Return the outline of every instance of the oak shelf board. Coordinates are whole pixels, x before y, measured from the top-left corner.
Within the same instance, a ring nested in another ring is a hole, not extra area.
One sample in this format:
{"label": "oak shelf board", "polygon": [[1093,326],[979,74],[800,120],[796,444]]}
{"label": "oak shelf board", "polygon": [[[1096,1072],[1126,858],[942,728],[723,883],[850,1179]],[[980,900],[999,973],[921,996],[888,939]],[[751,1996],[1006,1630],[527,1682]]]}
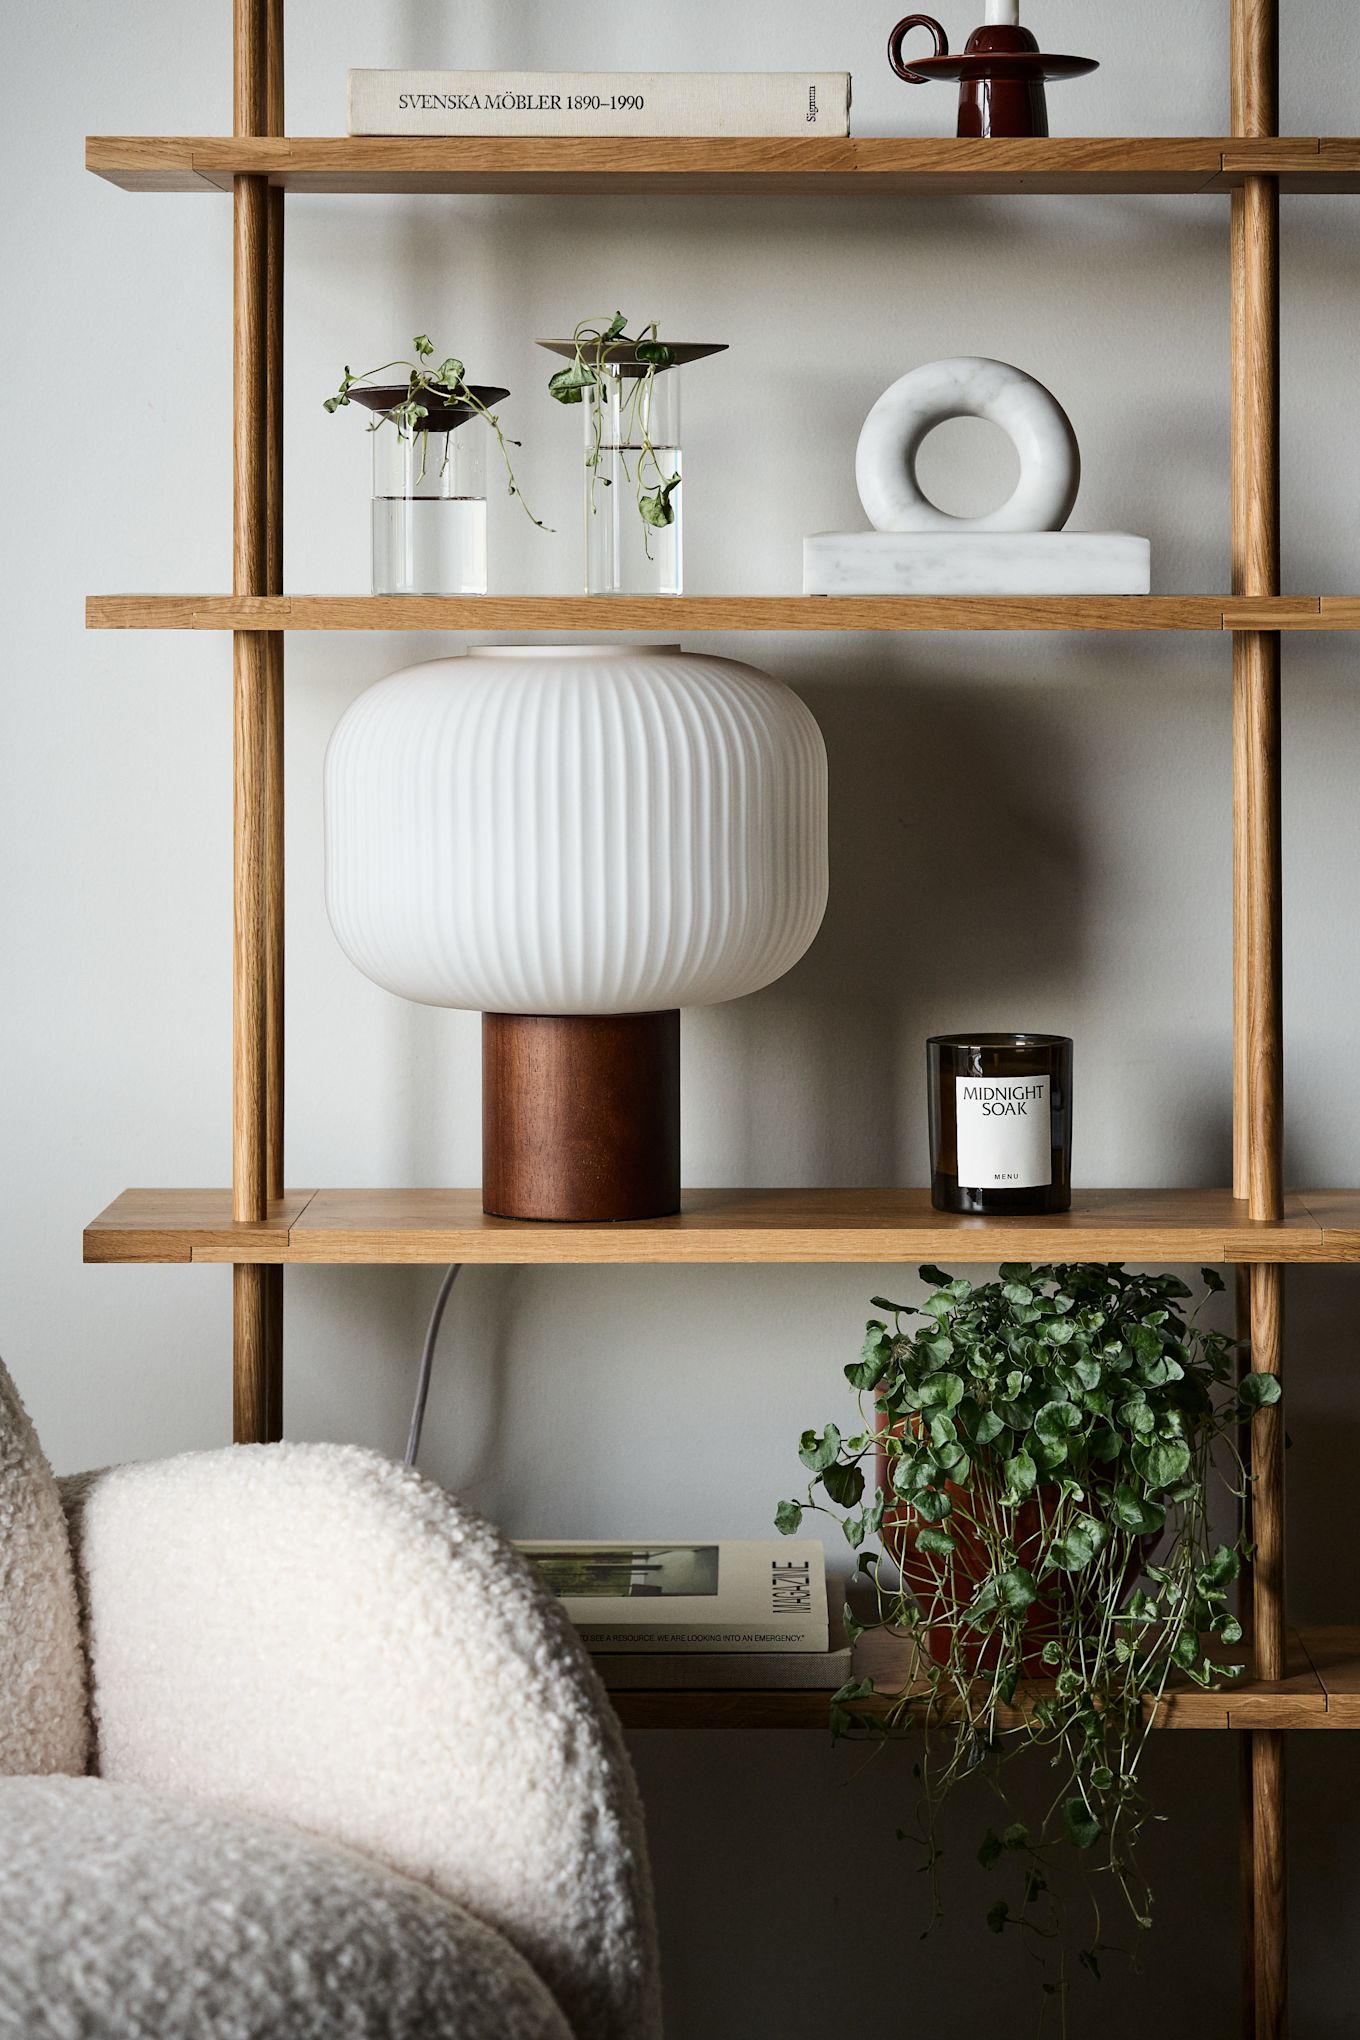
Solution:
{"label": "oak shelf board", "polygon": [[268,137],[94,136],[86,140],[86,166],[94,173],[129,191],[230,191],[234,175],[257,175],[288,191],[317,193],[706,195],[752,193],[811,196],[858,193],[898,196],[1094,194],[1185,194],[1231,190],[1249,173],[1279,175],[1282,189],[1340,193],[1360,190],[1360,142],[1353,138],[1082,137],[974,140],[951,137],[752,138]]}
{"label": "oak shelf board", "polygon": [[286,1247],[290,1232],[315,1192],[291,1191],[270,1206],[268,1218],[260,1221],[233,1221],[230,1192],[205,1189],[140,1189],[125,1193],[105,1209],[85,1233],[84,1258],[86,1262],[171,1263],[197,1260],[271,1263],[287,1259]]}
{"label": "oak shelf board", "polygon": [[[1360,1628],[1324,1628],[1289,1632],[1288,1677],[1273,1683],[1248,1676],[1207,1693],[1184,1682],[1165,1693],[1151,1724],[1158,1729],[1229,1730],[1360,1728]],[[706,1691],[678,1687],[673,1689],[611,1690],[610,1699],[625,1728],[636,1731],[717,1729],[828,1730],[829,1692],[739,1689]],[[857,1709],[868,1720],[883,1716],[894,1696],[882,1691]]]}
{"label": "oak shelf board", "polygon": [[521,631],[910,632],[1031,631],[1345,631],[1360,628],[1360,598],[1181,596],[913,597],[877,596],[829,597],[797,595],[566,596],[178,595],[118,594],[86,597],[87,629],[293,631],[444,631],[466,633]]}
{"label": "oak shelf board", "polygon": [[457,1262],[499,1265],[629,1265],[881,1264],[925,1260],[967,1263],[1086,1260],[1162,1264],[1336,1263],[1360,1260],[1360,1191],[1290,1194],[1282,1221],[1255,1221],[1227,1191],[1169,1190],[1076,1191],[1071,1212],[1036,1218],[980,1219],[935,1212],[926,1189],[702,1189],[685,1191],[681,1213],[669,1218],[626,1223],[550,1224],[486,1216],[477,1189],[328,1189],[290,1193],[264,1222],[234,1224],[227,1191],[150,1189],[125,1190],[84,1232],[86,1262],[166,1262],[409,1265]]}

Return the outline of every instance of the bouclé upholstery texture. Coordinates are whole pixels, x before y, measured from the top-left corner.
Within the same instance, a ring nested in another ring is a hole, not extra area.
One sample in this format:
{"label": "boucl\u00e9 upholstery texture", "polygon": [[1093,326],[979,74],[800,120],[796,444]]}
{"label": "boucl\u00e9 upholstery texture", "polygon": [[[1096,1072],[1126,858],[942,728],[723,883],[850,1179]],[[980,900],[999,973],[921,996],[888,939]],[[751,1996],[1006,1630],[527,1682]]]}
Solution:
{"label": "boucl\u00e9 upholstery texture", "polygon": [[28,1417],[5,1369],[0,1365],[0,1775],[84,1772],[89,1741],[86,1686],[71,1558],[59,1491]]}
{"label": "boucl\u00e9 upholstery texture", "polygon": [[651,1898],[639,1802],[618,1726],[577,1637],[516,1552],[493,1530],[438,1487],[373,1453],[343,1445],[240,1447],[113,1469],[65,1483],[91,1674],[96,1769],[104,1779],[278,1819],[345,1845],[432,1889],[501,1932],[550,1989],[577,2040],[651,2040],[660,2030]]}
{"label": "boucl\u00e9 upholstery texture", "polygon": [[285,1826],[92,1778],[0,1779],[0,2032],[9,2040],[573,2040],[546,1986],[500,1936],[424,1886],[394,1875],[359,1855]]}

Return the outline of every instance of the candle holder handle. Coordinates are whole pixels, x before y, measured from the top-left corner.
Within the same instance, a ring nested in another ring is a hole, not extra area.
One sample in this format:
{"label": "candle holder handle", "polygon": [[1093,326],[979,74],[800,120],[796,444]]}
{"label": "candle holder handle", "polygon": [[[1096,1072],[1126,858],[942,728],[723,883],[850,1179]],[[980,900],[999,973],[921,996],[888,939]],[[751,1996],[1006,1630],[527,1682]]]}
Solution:
{"label": "candle holder handle", "polygon": [[907,34],[915,27],[923,27],[929,30],[934,42],[933,56],[938,57],[949,56],[949,47],[946,32],[940,23],[931,16],[917,13],[900,20],[891,32],[888,43],[888,57],[892,69],[902,81],[913,84],[924,84],[929,82],[928,78],[910,69],[903,60],[902,45]]}

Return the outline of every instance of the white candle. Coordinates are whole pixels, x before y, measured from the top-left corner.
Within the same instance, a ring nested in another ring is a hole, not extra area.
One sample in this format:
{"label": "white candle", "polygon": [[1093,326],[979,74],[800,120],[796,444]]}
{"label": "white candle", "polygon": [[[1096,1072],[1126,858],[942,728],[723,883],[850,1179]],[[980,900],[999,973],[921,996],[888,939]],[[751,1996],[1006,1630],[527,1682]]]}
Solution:
{"label": "white candle", "polygon": [[1019,25],[1019,0],[986,0],[986,25]]}

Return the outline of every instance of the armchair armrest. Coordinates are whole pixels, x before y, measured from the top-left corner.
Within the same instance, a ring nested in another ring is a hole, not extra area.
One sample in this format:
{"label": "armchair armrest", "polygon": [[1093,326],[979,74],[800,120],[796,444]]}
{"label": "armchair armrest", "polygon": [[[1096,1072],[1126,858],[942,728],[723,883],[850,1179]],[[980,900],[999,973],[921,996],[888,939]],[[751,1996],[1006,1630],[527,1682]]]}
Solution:
{"label": "armchair armrest", "polygon": [[654,1929],[640,1806],[618,1726],[577,1638],[520,1558],[496,1532],[431,1482],[359,1447],[289,1444],[200,1453],[86,1475],[64,1483],[90,1668],[99,1773],[259,1812],[335,1838],[436,1889],[504,1932],[550,1985],[580,2040],[638,2040],[659,2031]]}

